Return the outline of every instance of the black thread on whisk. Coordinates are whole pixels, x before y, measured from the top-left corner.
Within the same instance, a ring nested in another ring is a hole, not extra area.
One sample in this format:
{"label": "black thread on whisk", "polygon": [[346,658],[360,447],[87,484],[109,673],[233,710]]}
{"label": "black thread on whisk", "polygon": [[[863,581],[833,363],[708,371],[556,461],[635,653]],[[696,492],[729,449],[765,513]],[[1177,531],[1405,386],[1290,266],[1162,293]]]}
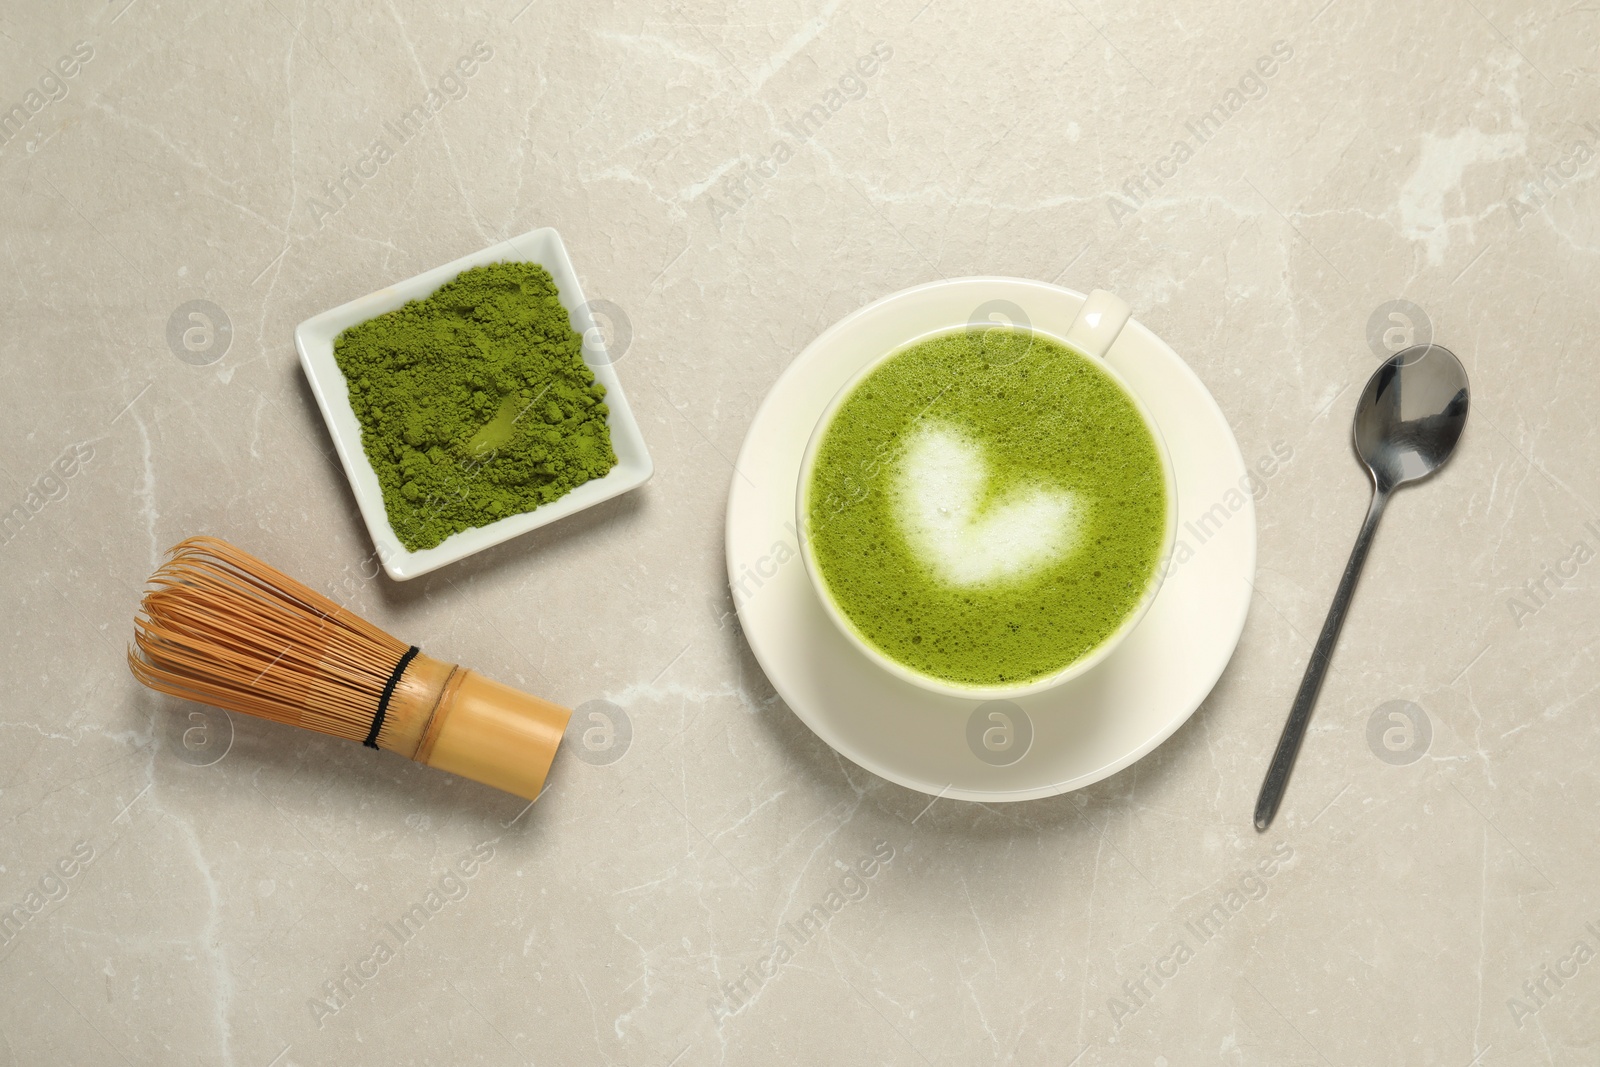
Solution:
{"label": "black thread on whisk", "polygon": [[395,689],[406,668],[415,656],[421,651],[417,646],[411,646],[401,658],[385,685],[367,737],[363,743],[365,747],[377,749],[376,741],[384,722],[388,705]]}

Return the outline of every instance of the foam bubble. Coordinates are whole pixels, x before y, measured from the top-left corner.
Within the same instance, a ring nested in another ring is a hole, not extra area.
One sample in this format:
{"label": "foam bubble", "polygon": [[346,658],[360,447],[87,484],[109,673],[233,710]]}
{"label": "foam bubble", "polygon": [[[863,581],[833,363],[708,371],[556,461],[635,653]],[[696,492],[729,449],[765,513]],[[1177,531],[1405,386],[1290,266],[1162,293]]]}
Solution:
{"label": "foam bubble", "polygon": [[896,515],[914,552],[946,583],[964,588],[1018,580],[1064,557],[1077,541],[1080,507],[1075,495],[1043,485],[1020,486],[985,504],[991,472],[983,447],[951,425],[932,423],[917,427],[910,435],[891,482]]}

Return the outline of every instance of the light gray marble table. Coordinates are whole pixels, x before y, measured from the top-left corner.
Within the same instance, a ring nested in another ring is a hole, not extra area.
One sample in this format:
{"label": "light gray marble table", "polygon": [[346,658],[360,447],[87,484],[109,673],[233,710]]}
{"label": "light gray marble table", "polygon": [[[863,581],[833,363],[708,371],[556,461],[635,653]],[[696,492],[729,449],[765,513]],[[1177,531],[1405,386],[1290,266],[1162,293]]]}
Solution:
{"label": "light gray marble table", "polygon": [[[1591,6],[1493,1],[982,5],[955,2],[603,5],[495,0],[449,15],[417,2],[10,0],[0,5],[1,596],[5,605],[0,775],[0,1064],[614,1063],[1484,1064],[1592,1064],[1600,1046],[1600,860],[1595,843],[1600,523],[1596,282],[1600,282],[1600,17]],[[831,752],[773,694],[733,619],[721,552],[729,467],[763,393],[804,344],[852,308],[913,283],[982,273],[1114,289],[1195,367],[1230,419],[1246,460],[1287,454],[1260,492],[1257,594],[1233,664],[1189,724],[1143,762],[1081,793],[1008,807],[938,801],[885,783]],[[368,541],[291,347],[293,325],[316,312],[540,224],[560,229],[590,297],[613,301],[632,329],[618,368],[657,462],[641,490],[407,585],[368,576]],[[573,706],[602,699],[626,713],[632,737],[610,764],[566,759],[536,807],[385,754],[236,716],[230,721],[140,690],[123,663],[140,584],[172,542],[200,531],[230,538],[424,647]],[[1264,837],[1249,825],[1254,795],[1368,497],[1347,440],[1352,405],[1385,344],[1429,334],[1461,355],[1475,390],[1464,446],[1439,479],[1399,496],[1386,516],[1283,813]],[[823,929],[799,936],[792,924],[836,890],[845,898]]]}

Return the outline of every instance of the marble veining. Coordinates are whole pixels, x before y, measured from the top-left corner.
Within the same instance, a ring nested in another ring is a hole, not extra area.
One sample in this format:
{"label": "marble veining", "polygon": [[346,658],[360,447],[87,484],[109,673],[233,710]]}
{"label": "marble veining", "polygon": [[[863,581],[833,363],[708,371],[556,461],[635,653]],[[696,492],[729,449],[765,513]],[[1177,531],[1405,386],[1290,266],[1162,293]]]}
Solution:
{"label": "marble veining", "polygon": [[[0,706],[0,1065],[389,1063],[1515,1065],[1593,1064],[1600,1045],[1600,864],[1591,819],[1600,797],[1599,379],[1600,99],[1593,6],[1501,1],[966,5],[952,0],[781,0],[749,6],[496,0],[455,10],[403,0],[181,4],[166,0],[0,2],[0,387],[0,570],[6,687]],[[1143,761],[1083,792],[1019,805],[972,805],[901,790],[832,753],[778,700],[741,637],[721,552],[725,502],[741,440],[771,383],[816,333],[864,303],[918,282],[993,273],[1113,290],[1185,358],[1217,398],[1251,467],[1261,547],[1250,617],[1233,663],[1189,724]],[[640,489],[408,584],[383,577],[291,346],[297,322],[384,285],[544,224],[559,229],[603,326],[657,469]],[[172,542],[196,532],[226,536],[415,643],[578,709],[549,791],[536,805],[360,747],[155,696],[134,684],[123,661],[142,581]],[[1448,345],[1469,368],[1474,406],[1459,453],[1436,479],[1398,494],[1379,534],[1282,813],[1266,836],[1249,824],[1254,796],[1368,498],[1347,431],[1356,396],[1380,357],[1421,337]]]}

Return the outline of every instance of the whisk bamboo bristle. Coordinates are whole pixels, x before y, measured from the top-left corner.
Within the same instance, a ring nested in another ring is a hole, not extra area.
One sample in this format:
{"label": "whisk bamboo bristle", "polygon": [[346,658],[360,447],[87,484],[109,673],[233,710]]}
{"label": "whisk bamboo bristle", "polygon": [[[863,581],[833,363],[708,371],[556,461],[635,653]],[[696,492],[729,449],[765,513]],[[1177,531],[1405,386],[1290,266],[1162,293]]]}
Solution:
{"label": "whisk bamboo bristle", "polygon": [[220,539],[194,536],[179,543],[149,581],[127,659],[134,676],[146,686],[171,695],[384,748],[532,799],[537,796],[571,712],[425,655],[282,572]]}
{"label": "whisk bamboo bristle", "polygon": [[366,738],[380,693],[408,646],[287,575],[221,540],[194,536],[173,547],[169,560],[154,573],[142,604],[144,616],[135,620],[135,650],[128,653],[133,674],[146,686],[177,696],[358,741]]}

